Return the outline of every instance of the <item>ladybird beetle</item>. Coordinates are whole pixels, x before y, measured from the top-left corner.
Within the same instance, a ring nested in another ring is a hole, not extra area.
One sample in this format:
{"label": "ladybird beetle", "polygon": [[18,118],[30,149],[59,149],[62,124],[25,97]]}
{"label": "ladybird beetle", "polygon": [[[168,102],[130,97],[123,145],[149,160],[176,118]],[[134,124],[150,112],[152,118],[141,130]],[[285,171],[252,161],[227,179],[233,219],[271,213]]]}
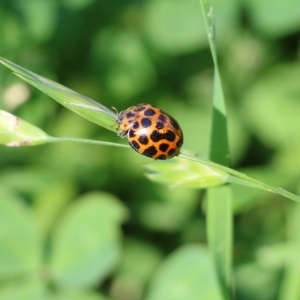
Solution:
{"label": "ladybird beetle", "polygon": [[117,135],[123,138],[126,136],[129,144],[133,149],[141,154],[154,159],[164,160],[169,159],[178,154],[183,143],[183,133],[177,121],[171,116],[159,108],[148,104],[139,104],[139,105],[131,107],[119,113],[116,120],[118,129],[122,131]]}

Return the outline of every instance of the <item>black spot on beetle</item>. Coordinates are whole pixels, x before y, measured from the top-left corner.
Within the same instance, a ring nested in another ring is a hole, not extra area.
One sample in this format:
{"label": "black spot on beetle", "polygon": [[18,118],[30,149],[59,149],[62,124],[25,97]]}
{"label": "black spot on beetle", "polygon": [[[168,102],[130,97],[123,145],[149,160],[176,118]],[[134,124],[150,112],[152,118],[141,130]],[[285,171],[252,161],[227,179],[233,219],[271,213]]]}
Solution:
{"label": "black spot on beetle", "polygon": [[159,131],[156,130],[152,131],[152,132],[150,136],[150,138],[153,142],[157,142],[160,141],[163,137],[163,136]]}
{"label": "black spot on beetle", "polygon": [[159,150],[163,152],[167,151],[167,150],[169,147],[169,145],[165,143],[163,143],[159,145]]}
{"label": "black spot on beetle", "polygon": [[180,128],[179,124],[178,123],[174,118],[170,117],[170,121],[172,126],[177,130],[181,129]]}
{"label": "black spot on beetle", "polygon": [[163,128],[164,127],[164,123],[162,122],[157,122],[155,127],[157,128],[155,129],[159,129],[158,130]]}
{"label": "black spot on beetle", "polygon": [[133,118],[136,114],[134,112],[130,111],[126,113],[126,116],[129,120],[129,118]]}
{"label": "black spot on beetle", "polygon": [[160,114],[158,118],[161,122],[166,123],[167,119],[167,117],[165,115],[161,114]]}
{"label": "black spot on beetle", "polygon": [[141,143],[143,145],[147,145],[149,141],[148,137],[145,135],[141,135],[138,139],[139,143]]}
{"label": "black spot on beetle", "polygon": [[164,134],[164,138],[169,141],[172,142],[174,141],[176,137],[174,132],[170,130],[169,130]]}
{"label": "black spot on beetle", "polygon": [[140,111],[142,111],[146,109],[146,106],[144,105],[140,105],[142,106],[139,106],[137,110]]}
{"label": "black spot on beetle", "polygon": [[132,127],[132,128],[137,129],[141,126],[140,125],[138,121],[135,121]]}
{"label": "black spot on beetle", "polygon": [[149,108],[145,110],[144,115],[147,116],[152,116],[156,114],[155,110],[154,110],[150,108]]}
{"label": "black spot on beetle", "polygon": [[177,150],[174,148],[170,149],[168,152],[168,156],[171,157],[175,155]]}
{"label": "black spot on beetle", "polygon": [[138,150],[140,147],[139,143],[138,143],[135,141],[131,141],[130,144],[131,145],[133,149]]}
{"label": "black spot on beetle", "polygon": [[160,133],[159,131],[155,130],[151,133],[150,138],[153,142],[157,142],[164,139],[170,142],[173,142],[175,140],[176,136],[174,132],[170,130],[164,133]]}
{"label": "black spot on beetle", "polygon": [[183,138],[182,138],[178,140],[176,144],[176,145],[179,149],[182,145],[183,143]]}
{"label": "black spot on beetle", "polygon": [[149,157],[153,157],[157,152],[157,149],[153,146],[152,146],[148,147],[148,148],[144,150],[142,154]]}
{"label": "black spot on beetle", "polygon": [[150,119],[148,118],[142,118],[141,123],[141,124],[143,128],[147,128],[151,126],[152,123]]}
{"label": "black spot on beetle", "polygon": [[136,136],[136,131],[132,130],[127,131],[129,132],[129,137],[132,138]]}

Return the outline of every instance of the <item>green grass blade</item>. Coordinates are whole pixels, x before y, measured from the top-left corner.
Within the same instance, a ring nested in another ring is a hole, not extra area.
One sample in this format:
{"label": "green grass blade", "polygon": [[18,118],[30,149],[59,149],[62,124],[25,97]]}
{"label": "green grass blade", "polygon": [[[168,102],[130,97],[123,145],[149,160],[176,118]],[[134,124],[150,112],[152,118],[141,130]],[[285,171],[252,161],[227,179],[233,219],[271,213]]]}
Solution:
{"label": "green grass blade", "polygon": [[146,176],[150,179],[158,183],[169,185],[171,187],[176,187],[181,186],[181,187],[202,189],[222,185],[225,183],[231,183],[259,189],[277,194],[294,201],[300,202],[300,198],[299,196],[287,191],[280,187],[275,187],[255,179],[233,169],[216,163],[204,158],[196,157],[185,154],[180,154],[179,157],[184,159],[175,158],[168,161],[156,161],[146,165]]}
{"label": "green grass blade", "polygon": [[[232,279],[231,280],[232,251],[232,201],[230,187],[227,185],[214,188],[208,190],[207,196],[208,200],[207,211],[207,229],[209,246],[213,256],[217,273],[223,294],[225,299],[231,299]],[[209,1],[204,0],[200,0],[210,47],[215,68],[212,125],[210,155],[211,160],[226,166],[229,164],[229,150],[227,132],[226,112],[223,92],[217,59],[217,54],[215,40],[215,27],[213,9]]]}
{"label": "green grass blade", "polygon": [[[200,188],[206,188],[221,185],[229,182],[233,183],[261,189],[278,194],[295,201],[300,202],[300,197],[280,188],[273,187],[250,177],[237,171],[210,161],[206,159],[197,158],[184,154],[180,154],[178,158],[166,161],[158,161],[151,163],[146,166],[147,171],[146,176],[150,179],[156,182],[169,185],[173,187]],[[112,142],[70,137],[53,137],[48,135],[43,131],[35,126],[5,111],[0,110],[0,144],[17,147],[24,146],[32,146],[46,143],[61,142],[72,142],[85,143],[106,146],[124,147],[130,149],[129,145],[121,144]]]}
{"label": "green grass blade", "polygon": [[26,81],[40,90],[67,108],[94,123],[107,129],[112,131],[117,132],[115,118],[116,120],[116,114],[108,108],[93,100],[70,89],[64,86],[53,81],[38,75],[6,59],[0,57],[0,63],[1,63],[10,69],[18,76],[25,81]]}
{"label": "green grass blade", "polygon": [[48,135],[43,131],[37,127],[25,121],[14,115],[0,109],[0,144],[12,147],[30,146],[34,146],[47,143],[62,142],[73,142],[94,144],[98,145],[107,146],[124,147],[129,149],[131,147],[128,145],[111,142],[94,140],[78,138],[68,137],[53,137]]}
{"label": "green grass blade", "polygon": [[214,258],[215,265],[221,288],[223,292],[224,299],[231,299],[231,286],[232,242],[232,212],[231,191],[227,184],[219,187],[208,189],[207,216],[207,231],[209,242],[209,247]]}
{"label": "green grass blade", "polygon": [[[235,170],[213,162],[204,158],[194,157],[185,154],[181,154],[178,156],[194,163],[195,164],[189,164],[182,160],[178,160],[175,158],[167,162],[159,162],[159,161],[146,165],[146,170],[149,172],[145,175],[153,181],[171,186],[178,186],[192,188],[208,188],[214,186],[221,185],[225,183],[232,183],[262,190],[280,195],[288,199],[298,202],[300,202],[300,196],[292,193],[280,187],[275,187],[255,179]],[[175,173],[180,173],[185,174],[184,179]],[[194,165],[199,164],[198,166]]]}
{"label": "green grass blade", "polygon": [[293,205],[290,209],[287,217],[288,223],[288,233],[290,238],[286,244],[287,249],[286,262],[282,283],[279,291],[279,295],[278,300],[296,300],[300,299],[300,287],[299,283],[300,277],[300,263],[299,259],[300,245],[300,228],[299,224],[300,216],[300,209],[299,205]]}

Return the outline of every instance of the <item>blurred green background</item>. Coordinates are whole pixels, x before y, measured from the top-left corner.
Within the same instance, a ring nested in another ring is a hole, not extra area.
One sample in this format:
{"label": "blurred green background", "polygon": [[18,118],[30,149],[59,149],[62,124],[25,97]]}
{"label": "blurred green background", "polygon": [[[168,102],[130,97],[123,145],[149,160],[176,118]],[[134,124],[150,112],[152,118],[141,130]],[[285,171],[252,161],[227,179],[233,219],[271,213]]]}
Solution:
{"label": "blurred green background", "polygon": [[[172,189],[151,182],[144,177],[144,165],[152,161],[128,149],[66,143],[25,148],[0,147],[0,299],[102,299],[129,300],[215,299],[208,283],[211,270],[206,242],[204,192],[190,189]],[[139,103],[150,103],[161,107],[180,121],[185,137],[184,149],[206,157],[209,149],[213,79],[213,66],[198,0],[66,0],[62,1],[40,0],[0,0],[0,55],[32,71],[62,84],[119,111]],[[300,158],[300,6],[298,0],[213,0],[220,65],[227,103],[232,167],[272,185],[284,187],[295,193],[299,192]],[[300,211],[297,205],[282,197],[248,188],[234,186],[235,229],[233,267],[235,297],[244,300],[299,299],[299,294],[289,295],[294,283],[300,280],[300,262],[296,255],[300,250]],[[0,109],[8,111],[41,128],[52,136],[69,136],[121,142],[117,136],[81,118],[14,76],[9,70],[0,66]]]}

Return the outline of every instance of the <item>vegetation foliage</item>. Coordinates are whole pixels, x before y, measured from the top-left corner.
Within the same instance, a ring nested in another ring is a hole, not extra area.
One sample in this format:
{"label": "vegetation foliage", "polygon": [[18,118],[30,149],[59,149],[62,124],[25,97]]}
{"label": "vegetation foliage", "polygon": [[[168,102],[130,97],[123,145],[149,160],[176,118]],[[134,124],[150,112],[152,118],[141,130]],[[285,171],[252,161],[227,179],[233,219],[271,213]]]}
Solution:
{"label": "vegetation foliage", "polygon": [[[87,119],[103,127],[98,126],[62,107],[37,90],[21,81],[5,68],[0,67],[0,109],[22,118],[20,125],[28,133],[38,135],[37,143],[65,136],[127,144],[119,139],[110,123],[115,115],[109,108],[115,107],[119,111],[138,103],[150,103],[161,107],[179,120],[185,135],[184,148],[190,152],[169,162],[153,162],[126,147],[121,148],[69,142],[45,144],[38,147],[0,147],[0,299],[92,300],[229,299],[231,291],[234,299],[248,300],[299,299],[300,266],[298,261],[300,233],[298,204],[276,194],[240,185],[231,185],[232,200],[224,206],[223,197],[209,190],[208,197],[214,196],[214,202],[207,201],[205,190],[188,188],[200,187],[198,178],[188,178],[189,185],[182,185],[192,170],[197,174],[203,171],[200,166],[184,159],[198,155],[205,157],[220,152],[212,124],[212,100],[216,95],[216,82],[213,78],[215,69],[198,0],[99,1],[71,0],[60,3],[46,0],[5,0],[0,2],[0,55],[39,74],[78,92],[80,104],[67,107],[80,114],[83,110],[81,93],[100,102],[104,117],[99,121],[92,112]],[[253,0],[233,1],[213,0],[219,65],[226,102],[231,167],[270,185],[283,187],[295,193],[299,192],[300,109],[299,54],[300,9],[295,0],[276,2]],[[226,218],[234,213],[234,235],[232,262],[228,254],[229,244],[223,250],[212,243],[232,231],[230,220]],[[223,169],[215,180],[220,184],[229,179]],[[1,113],[1,121],[11,122],[11,114]],[[169,176],[169,181],[159,173],[163,169]],[[2,134],[0,142],[9,142]],[[162,184],[172,182],[172,189]],[[144,176],[146,164],[148,175]]]}

